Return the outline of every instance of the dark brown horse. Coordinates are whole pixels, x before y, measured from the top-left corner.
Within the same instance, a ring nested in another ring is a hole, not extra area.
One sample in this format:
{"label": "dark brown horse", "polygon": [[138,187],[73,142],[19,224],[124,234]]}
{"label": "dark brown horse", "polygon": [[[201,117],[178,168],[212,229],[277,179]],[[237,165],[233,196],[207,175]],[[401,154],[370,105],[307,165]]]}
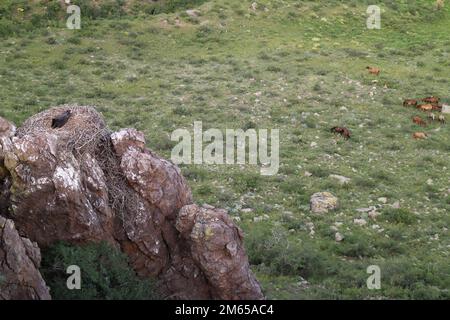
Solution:
{"label": "dark brown horse", "polygon": [[344,127],[332,127],[330,131],[334,133],[339,134],[345,138],[345,139],[349,139],[351,136],[351,134],[350,130]]}

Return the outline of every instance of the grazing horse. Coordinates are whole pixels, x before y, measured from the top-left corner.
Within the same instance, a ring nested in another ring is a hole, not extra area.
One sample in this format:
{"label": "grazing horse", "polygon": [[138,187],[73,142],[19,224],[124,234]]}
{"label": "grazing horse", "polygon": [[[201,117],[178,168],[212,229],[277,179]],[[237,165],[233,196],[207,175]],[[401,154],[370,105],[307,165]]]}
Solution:
{"label": "grazing horse", "polygon": [[428,119],[430,119],[432,121],[436,121],[436,115],[435,114],[431,112],[431,113],[428,114]]}
{"label": "grazing horse", "polygon": [[440,116],[439,114],[438,120],[443,124],[447,123],[446,122],[446,119],[444,115],[442,113]]}
{"label": "grazing horse", "polygon": [[378,76],[380,74],[381,70],[379,68],[367,66],[366,68],[370,74],[376,75]]}
{"label": "grazing horse", "polygon": [[433,109],[433,110],[437,111],[441,111],[442,110],[442,106],[435,104],[437,105],[432,105]]}
{"label": "grazing horse", "polygon": [[406,99],[405,101],[404,99],[403,106],[406,107],[412,106],[416,107],[418,103],[417,100],[413,99]]}
{"label": "grazing horse", "polygon": [[425,121],[420,117],[418,116],[414,116],[412,119],[414,123],[420,126],[425,126],[427,125]]}
{"label": "grazing horse", "polygon": [[421,104],[416,107],[422,111],[429,112],[433,110],[433,105],[431,104]]}
{"label": "grazing horse", "polygon": [[416,132],[413,134],[413,138],[416,140],[422,139],[426,139],[428,137],[426,133],[422,132]]}
{"label": "grazing horse", "polygon": [[344,127],[332,127],[330,131],[334,133],[339,134],[345,138],[345,139],[349,139],[351,136],[351,134],[350,130]]}
{"label": "grazing horse", "polygon": [[438,104],[440,100],[438,97],[430,96],[432,97],[427,97],[421,100],[424,101],[422,102],[433,104]]}

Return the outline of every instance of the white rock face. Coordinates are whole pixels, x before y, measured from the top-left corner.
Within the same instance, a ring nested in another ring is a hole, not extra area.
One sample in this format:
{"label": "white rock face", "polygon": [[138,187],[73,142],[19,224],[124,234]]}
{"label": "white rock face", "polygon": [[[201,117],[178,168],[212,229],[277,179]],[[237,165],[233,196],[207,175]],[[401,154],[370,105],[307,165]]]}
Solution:
{"label": "white rock face", "polygon": [[74,190],[72,191],[77,191],[81,189],[80,182],[80,176],[78,171],[77,171],[68,163],[66,167],[57,167],[54,173],[53,179],[55,182],[55,184],[61,184],[62,188],[69,189]]}

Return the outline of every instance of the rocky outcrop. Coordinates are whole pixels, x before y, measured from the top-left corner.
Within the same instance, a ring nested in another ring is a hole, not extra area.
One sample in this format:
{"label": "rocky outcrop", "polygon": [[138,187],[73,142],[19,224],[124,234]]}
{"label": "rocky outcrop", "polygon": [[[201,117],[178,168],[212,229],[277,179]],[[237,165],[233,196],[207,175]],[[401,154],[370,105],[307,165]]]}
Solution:
{"label": "rocky outcrop", "polygon": [[[127,254],[134,269],[143,277],[158,277],[162,294],[171,299],[263,299],[259,285],[252,273],[242,243],[242,233],[223,210],[201,208],[194,205],[190,189],[177,166],[157,155],[147,148],[143,133],[133,129],[125,129],[114,133],[109,131],[102,117],[91,107],[64,106],[50,109],[29,119],[15,132],[11,126],[4,125],[6,134],[0,135],[0,158],[3,202],[9,218],[13,219],[19,232],[44,247],[60,240],[76,243],[106,241],[119,248]],[[68,109],[72,110],[72,116],[61,129],[51,129],[51,119]]]}
{"label": "rocky outcrop", "polygon": [[14,135],[16,131],[16,127],[11,123],[0,117],[0,213],[8,212],[8,206],[9,192],[11,181],[9,173],[4,166],[4,162],[5,154],[11,147],[11,139]]}
{"label": "rocky outcrop", "polygon": [[4,155],[4,166],[11,177],[10,200],[10,214],[21,233],[39,243],[40,246],[46,246],[58,240],[73,242],[80,241],[97,241],[104,240],[112,243],[113,213],[108,203],[108,190],[104,174],[90,149],[89,140],[105,131],[105,125],[102,119],[89,108],[77,109],[76,117],[72,117],[65,127],[60,130],[51,129],[50,125],[53,117],[59,114],[61,110],[53,109],[43,115],[38,115],[27,120],[13,137]]}
{"label": "rocky outcrop", "polygon": [[0,216],[0,300],[5,299],[33,299],[46,300],[50,299],[49,289],[47,288],[43,279],[38,269],[40,265],[40,251],[36,243],[32,243],[29,239],[20,237],[16,229],[13,221],[4,218]]}

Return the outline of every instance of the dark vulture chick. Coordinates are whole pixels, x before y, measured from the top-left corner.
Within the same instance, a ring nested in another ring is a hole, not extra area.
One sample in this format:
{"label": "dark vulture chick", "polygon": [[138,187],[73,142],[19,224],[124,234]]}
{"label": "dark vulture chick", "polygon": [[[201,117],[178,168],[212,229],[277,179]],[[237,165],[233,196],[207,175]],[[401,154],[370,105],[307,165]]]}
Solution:
{"label": "dark vulture chick", "polygon": [[66,110],[64,113],[52,119],[52,122],[51,127],[54,129],[63,127],[67,122],[71,116],[71,110]]}

